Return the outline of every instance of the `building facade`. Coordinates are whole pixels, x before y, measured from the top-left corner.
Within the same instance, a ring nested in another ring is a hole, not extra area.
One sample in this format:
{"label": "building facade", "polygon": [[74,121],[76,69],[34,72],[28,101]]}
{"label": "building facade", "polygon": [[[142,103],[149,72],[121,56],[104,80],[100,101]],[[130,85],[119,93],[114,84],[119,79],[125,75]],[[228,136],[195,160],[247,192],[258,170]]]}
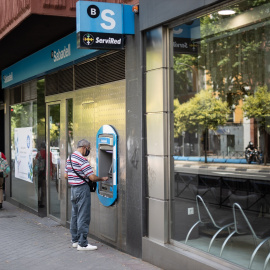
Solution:
{"label": "building facade", "polygon": [[[6,185],[7,200],[37,214],[49,216],[64,226],[69,226],[70,214],[70,188],[63,177],[66,158],[73,152],[79,140],[85,138],[91,141],[92,150],[88,160],[98,174],[100,147],[100,128],[106,125],[112,126],[118,135],[117,166],[117,200],[109,206],[100,201],[98,193],[92,194],[90,235],[117,248],[165,269],[262,269],[268,266],[269,208],[270,182],[269,152],[270,100],[269,83],[270,59],[268,39],[270,0],[218,1],[140,0],[139,13],[135,14],[135,34],[126,36],[125,48],[121,50],[97,50],[77,49],[75,8],[77,1],[30,1],[21,1],[21,9],[15,9],[2,23],[0,51],[5,51],[1,68],[3,102],[0,109],[3,113],[5,152],[12,169]],[[14,36],[22,33],[33,40],[30,45],[22,36],[22,49],[16,51],[11,41]],[[45,35],[38,31],[33,32],[36,24],[49,28]],[[138,4],[138,1],[102,1],[113,3]],[[7,1],[0,10],[10,10],[13,1]],[[251,141],[255,149],[246,150]]]}
{"label": "building facade", "polygon": [[[145,63],[144,67],[146,102],[145,110],[147,168],[148,234],[143,239],[143,259],[166,269],[234,269],[243,268],[262,269],[268,263],[267,248],[268,233],[262,234],[268,230],[269,214],[267,199],[269,195],[269,108],[269,83],[268,14],[269,1],[173,1],[146,1],[140,0],[140,28],[144,37],[144,49]],[[246,149],[251,141],[259,152],[255,159],[249,160]]]}

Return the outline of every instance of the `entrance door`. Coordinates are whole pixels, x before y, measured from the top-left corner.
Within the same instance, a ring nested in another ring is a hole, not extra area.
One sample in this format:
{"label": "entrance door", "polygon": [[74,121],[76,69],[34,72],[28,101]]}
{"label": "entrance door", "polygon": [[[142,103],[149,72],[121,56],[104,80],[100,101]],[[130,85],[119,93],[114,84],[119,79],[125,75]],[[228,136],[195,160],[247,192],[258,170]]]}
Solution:
{"label": "entrance door", "polygon": [[48,106],[48,147],[49,151],[48,160],[48,169],[47,173],[48,179],[48,188],[49,210],[49,214],[58,219],[60,219],[60,171],[60,113],[60,103],[56,103]]}

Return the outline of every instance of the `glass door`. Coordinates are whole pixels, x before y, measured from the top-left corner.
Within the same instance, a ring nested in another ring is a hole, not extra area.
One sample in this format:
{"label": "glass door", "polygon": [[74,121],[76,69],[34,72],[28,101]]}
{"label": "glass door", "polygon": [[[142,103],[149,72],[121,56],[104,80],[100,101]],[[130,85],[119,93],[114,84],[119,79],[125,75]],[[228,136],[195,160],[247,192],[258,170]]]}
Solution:
{"label": "glass door", "polygon": [[59,219],[60,219],[60,179],[61,175],[60,166],[60,104],[53,104],[48,106],[48,129],[49,127],[48,134],[48,148],[49,152],[48,159],[48,184],[49,214]]}
{"label": "glass door", "polygon": [[[73,99],[68,99],[66,104],[67,108],[67,137],[66,135],[67,141],[67,157],[71,155],[74,151],[75,149],[74,145],[73,126]],[[70,222],[71,216],[71,207],[72,209],[71,202],[71,186],[67,184],[67,221]]]}

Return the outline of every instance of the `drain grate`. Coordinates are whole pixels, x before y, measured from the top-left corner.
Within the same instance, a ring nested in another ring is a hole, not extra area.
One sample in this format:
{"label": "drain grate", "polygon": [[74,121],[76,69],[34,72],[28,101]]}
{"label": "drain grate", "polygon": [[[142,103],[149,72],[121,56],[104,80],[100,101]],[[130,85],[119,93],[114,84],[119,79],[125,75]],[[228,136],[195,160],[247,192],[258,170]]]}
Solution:
{"label": "drain grate", "polygon": [[17,216],[14,215],[8,215],[4,216],[0,216],[0,218],[13,218]]}

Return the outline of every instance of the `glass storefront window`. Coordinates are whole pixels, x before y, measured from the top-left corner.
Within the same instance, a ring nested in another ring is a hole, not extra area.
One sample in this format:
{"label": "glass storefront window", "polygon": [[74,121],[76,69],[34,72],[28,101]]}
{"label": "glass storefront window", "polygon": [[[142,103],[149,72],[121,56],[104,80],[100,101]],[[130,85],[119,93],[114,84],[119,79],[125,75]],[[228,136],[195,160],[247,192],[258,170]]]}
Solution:
{"label": "glass storefront window", "polygon": [[[259,248],[257,254],[253,253],[260,241],[270,235],[267,230],[270,223],[269,143],[270,135],[270,47],[269,39],[270,29],[270,1],[244,1],[180,25],[172,30],[173,51],[171,55],[173,72],[174,102],[174,196],[172,207],[172,238],[248,268],[253,254],[254,258],[251,266],[255,269],[261,269],[268,251],[266,244]],[[258,238],[254,248],[253,238]],[[236,221],[233,214],[238,217]]]}
{"label": "glass storefront window", "polygon": [[46,167],[46,162],[38,159],[39,153],[39,147],[41,144],[45,144],[45,113],[44,90],[44,79],[37,81],[33,81],[23,86],[24,96],[25,100],[33,98],[33,100],[26,101],[23,103],[15,104],[10,106],[11,146],[11,195],[13,199],[24,205],[37,211],[39,210],[39,203],[44,196],[44,205],[46,202],[46,197],[44,194],[46,191],[46,183],[41,180],[40,173],[42,169],[41,167]]}

